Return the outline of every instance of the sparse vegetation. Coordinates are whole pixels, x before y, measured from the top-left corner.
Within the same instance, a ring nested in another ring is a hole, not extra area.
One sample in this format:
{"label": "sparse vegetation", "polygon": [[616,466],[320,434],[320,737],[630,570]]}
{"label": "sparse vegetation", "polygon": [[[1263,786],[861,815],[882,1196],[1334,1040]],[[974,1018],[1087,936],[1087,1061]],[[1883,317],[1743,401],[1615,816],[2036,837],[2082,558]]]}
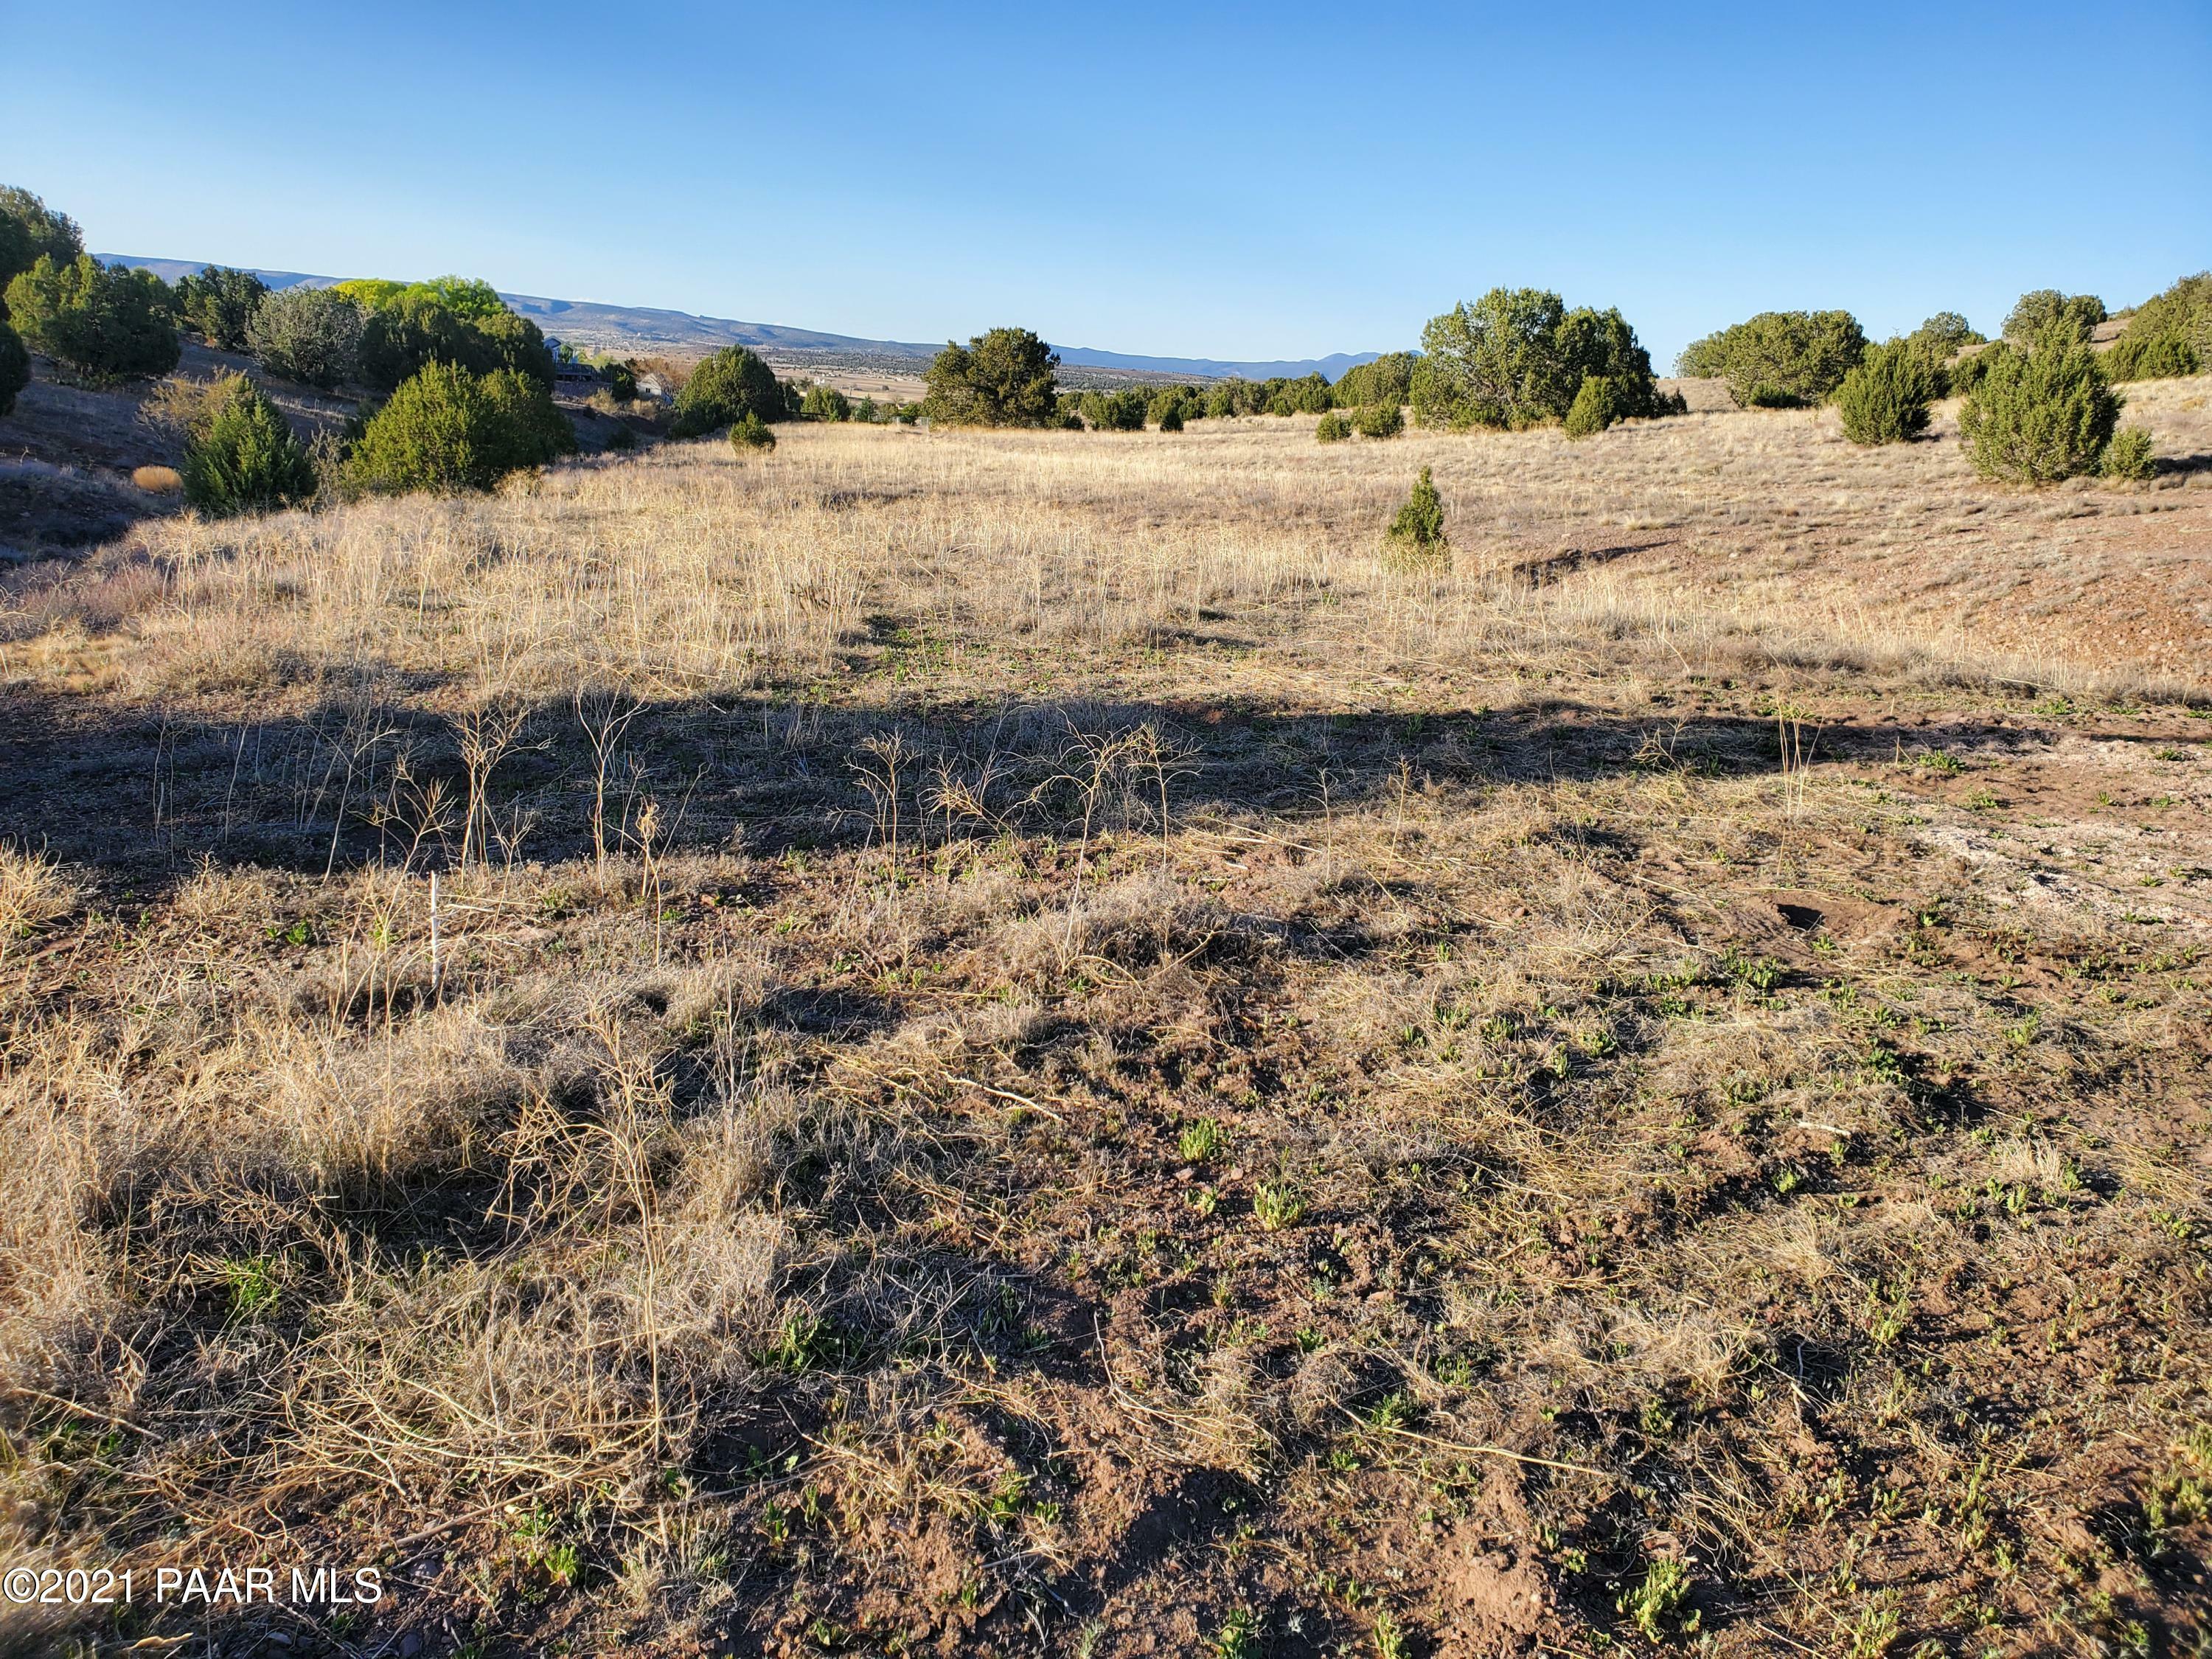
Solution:
{"label": "sparse vegetation", "polygon": [[[0,745],[0,1490],[11,1565],[230,1559],[380,1561],[405,1591],[309,1626],[249,1608],[89,1614],[28,1650],[165,1643],[536,1652],[910,1653],[1696,1651],[2180,1650],[2200,1642],[2212,1447],[2203,1434],[2207,1249],[2192,1127],[2208,1109],[2203,705],[2200,475],[2035,495],[1980,483],[1954,437],[1845,453],[1831,419],[1715,413],[1570,444],[1557,429],[1313,448],[1304,422],[1243,419],[1175,443],[794,422],[765,465],[684,444],[483,491],[352,500],[311,515],[149,518],[82,556],[8,574],[0,660],[21,741]],[[1376,536],[1424,466],[1456,550],[1408,573]],[[2145,384],[2128,411],[2172,456],[2212,444],[2201,385]]]}

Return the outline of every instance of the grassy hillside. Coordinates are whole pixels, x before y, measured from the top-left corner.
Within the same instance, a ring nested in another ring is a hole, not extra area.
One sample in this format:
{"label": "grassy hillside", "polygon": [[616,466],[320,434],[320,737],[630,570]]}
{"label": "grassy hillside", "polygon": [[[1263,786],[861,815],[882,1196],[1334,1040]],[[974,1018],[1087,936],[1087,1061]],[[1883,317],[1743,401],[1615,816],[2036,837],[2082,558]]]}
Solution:
{"label": "grassy hillside", "polygon": [[[1944,418],[1932,442],[1857,452],[1826,411],[1694,414],[1570,443],[1553,431],[1315,445],[1310,419],[1206,421],[1172,437],[790,425],[765,459],[708,442],[585,461],[480,500],[407,499],[222,525],[153,520],[80,562],[16,572],[0,621],[0,1353],[11,1563],[373,1562],[387,1589],[372,1609],[1,1613],[28,1652],[158,1638],[319,1652],[1312,1654],[2190,1652],[2207,1626],[2207,1016],[2212,1016],[2211,382],[2131,389],[2169,464],[2152,483],[2009,493],[1975,481]],[[1443,495],[1450,565],[1395,565],[1379,534],[1424,465]]]}

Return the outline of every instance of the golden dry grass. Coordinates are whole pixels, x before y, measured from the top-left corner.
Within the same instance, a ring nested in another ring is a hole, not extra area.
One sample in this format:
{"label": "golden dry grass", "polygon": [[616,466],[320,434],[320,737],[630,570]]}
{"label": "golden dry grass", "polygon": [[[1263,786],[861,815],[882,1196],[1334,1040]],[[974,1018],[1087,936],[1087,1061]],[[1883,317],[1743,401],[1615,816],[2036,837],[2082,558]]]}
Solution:
{"label": "golden dry grass", "polygon": [[[173,1638],[212,1651],[283,1633],[298,1651],[907,1652],[1203,1652],[1247,1619],[1278,1655],[1370,1650],[1382,1613],[1439,1656],[1662,1642],[1728,1653],[2184,1650],[2206,1631],[2206,1024],[2212,889],[2201,675],[2207,472],[2018,495],[1968,479],[1949,441],[1862,454],[1814,413],[1690,416],[1571,445],[1553,433],[1315,446],[1307,422],[1203,422],[1179,438],[793,428],[764,460],[700,444],[569,467],[479,501],[409,500],[216,526],[179,519],[16,585],[0,639],[13,750],[0,755],[0,1354],[10,1563],[382,1560],[396,1591],[366,1620],[269,1610],[18,1620],[27,1649]],[[1455,555],[1448,570],[1392,570],[1376,534],[1421,465],[1443,489]],[[2136,392],[2169,457],[2210,448],[2197,381]]]}

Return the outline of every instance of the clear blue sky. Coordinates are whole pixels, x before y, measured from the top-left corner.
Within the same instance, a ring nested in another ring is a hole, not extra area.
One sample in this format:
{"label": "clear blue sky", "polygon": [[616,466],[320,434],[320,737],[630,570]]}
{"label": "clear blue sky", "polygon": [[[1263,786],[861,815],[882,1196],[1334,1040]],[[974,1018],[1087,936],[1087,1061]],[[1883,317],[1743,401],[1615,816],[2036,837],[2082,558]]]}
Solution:
{"label": "clear blue sky", "polygon": [[1429,315],[1496,284],[1554,287],[1572,303],[1619,304],[1664,365],[1686,340],[1759,309],[1845,306],[1881,335],[1951,307],[1990,331],[2020,290],[2051,285],[2127,304],[2212,261],[2212,3],[1656,7],[1304,4],[923,5],[407,4],[0,5],[0,173],[79,217],[94,249],[346,275],[480,274],[503,289],[928,342],[1018,321],[1062,344],[1256,359],[1410,345]]}

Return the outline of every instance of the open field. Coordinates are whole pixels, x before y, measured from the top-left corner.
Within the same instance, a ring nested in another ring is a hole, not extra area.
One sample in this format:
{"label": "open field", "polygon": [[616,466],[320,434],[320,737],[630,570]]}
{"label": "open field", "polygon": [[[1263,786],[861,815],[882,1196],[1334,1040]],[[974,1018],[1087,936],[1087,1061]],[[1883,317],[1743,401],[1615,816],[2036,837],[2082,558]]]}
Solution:
{"label": "open field", "polygon": [[[2129,387],[2166,462],[2150,483],[2008,492],[1973,478],[1946,413],[1928,443],[1856,451],[1826,411],[1695,414],[1569,442],[1555,431],[1316,446],[1310,419],[1202,422],[1176,437],[789,426],[765,459],[706,442],[585,460],[480,500],[408,499],[223,524],[153,518],[79,561],[11,571],[0,617],[1,1554],[52,1565],[379,1565],[373,1608],[0,1609],[18,1650],[337,1653],[1310,1655],[2179,1653],[2212,1645],[2212,380]],[[1448,569],[1393,567],[1377,536],[1421,465],[1432,466],[1456,551]]]}

